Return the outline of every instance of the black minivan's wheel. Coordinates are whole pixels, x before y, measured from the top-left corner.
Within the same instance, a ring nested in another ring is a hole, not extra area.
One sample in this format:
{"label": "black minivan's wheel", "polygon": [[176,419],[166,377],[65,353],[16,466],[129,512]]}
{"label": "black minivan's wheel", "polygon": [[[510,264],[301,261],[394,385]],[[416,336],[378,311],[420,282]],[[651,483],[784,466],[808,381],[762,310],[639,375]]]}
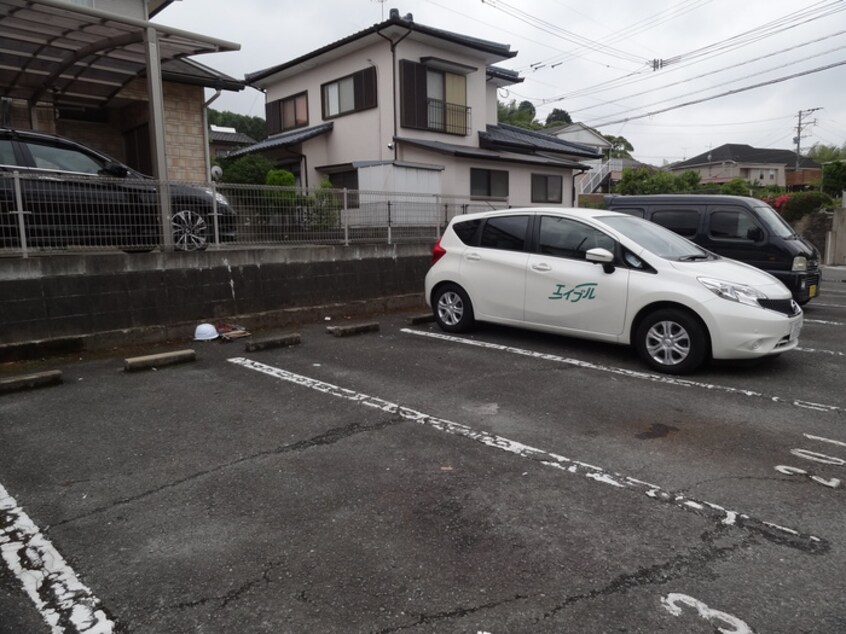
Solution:
{"label": "black minivan's wheel", "polygon": [[175,249],[183,251],[200,251],[206,249],[208,245],[208,227],[204,218],[198,213],[192,210],[183,210],[174,214],[172,220],[172,224]]}
{"label": "black minivan's wheel", "polygon": [[673,308],[665,308],[654,312],[643,319],[639,325],[635,334],[634,345],[641,358],[652,368],[661,372],[672,374],[684,374],[692,372],[698,368],[706,358],[707,337],[703,326],[695,317],[685,311]]}
{"label": "black minivan's wheel", "polygon": [[472,305],[465,291],[458,285],[450,283],[438,287],[433,296],[434,316],[440,328],[448,332],[463,332],[469,330],[474,324],[475,320]]}

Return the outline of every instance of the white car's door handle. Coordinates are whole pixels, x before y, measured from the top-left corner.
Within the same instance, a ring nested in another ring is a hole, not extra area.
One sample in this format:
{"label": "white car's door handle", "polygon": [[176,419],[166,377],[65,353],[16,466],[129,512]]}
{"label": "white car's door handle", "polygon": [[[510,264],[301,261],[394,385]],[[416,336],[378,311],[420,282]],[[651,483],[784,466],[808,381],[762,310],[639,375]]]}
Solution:
{"label": "white car's door handle", "polygon": [[475,261],[481,260],[481,256],[477,253],[469,253],[464,257],[468,260]]}
{"label": "white car's door handle", "polygon": [[538,264],[533,264],[532,263],[531,268],[537,271],[546,272],[551,270],[551,266],[547,264],[543,263],[536,263]]}

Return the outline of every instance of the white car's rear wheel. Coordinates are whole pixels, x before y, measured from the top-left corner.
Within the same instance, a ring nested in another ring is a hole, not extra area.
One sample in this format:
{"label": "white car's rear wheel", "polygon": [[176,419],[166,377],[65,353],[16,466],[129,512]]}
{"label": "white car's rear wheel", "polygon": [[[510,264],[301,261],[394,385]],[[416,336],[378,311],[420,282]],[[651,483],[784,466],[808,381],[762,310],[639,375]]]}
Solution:
{"label": "white car's rear wheel", "polygon": [[437,289],[433,297],[434,314],[439,327],[443,330],[449,332],[463,332],[471,328],[475,322],[472,305],[465,291],[459,286],[455,284],[445,284]]}

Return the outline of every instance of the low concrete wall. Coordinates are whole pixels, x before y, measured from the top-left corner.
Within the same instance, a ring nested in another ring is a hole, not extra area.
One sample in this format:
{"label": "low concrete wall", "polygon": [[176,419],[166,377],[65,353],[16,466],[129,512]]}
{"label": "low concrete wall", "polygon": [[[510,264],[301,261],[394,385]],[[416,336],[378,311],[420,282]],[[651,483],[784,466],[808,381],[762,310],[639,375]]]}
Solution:
{"label": "low concrete wall", "polygon": [[374,302],[384,309],[403,303],[420,306],[423,301],[423,280],[431,258],[431,244],[406,245],[315,246],[286,248],[179,253],[63,255],[0,260],[0,361],[24,357],[32,342],[56,341],[71,349],[92,347],[84,340],[97,332],[102,340],[148,341],[191,336],[197,323],[225,321],[256,328],[314,319],[313,310],[331,316],[333,306],[347,314]]}

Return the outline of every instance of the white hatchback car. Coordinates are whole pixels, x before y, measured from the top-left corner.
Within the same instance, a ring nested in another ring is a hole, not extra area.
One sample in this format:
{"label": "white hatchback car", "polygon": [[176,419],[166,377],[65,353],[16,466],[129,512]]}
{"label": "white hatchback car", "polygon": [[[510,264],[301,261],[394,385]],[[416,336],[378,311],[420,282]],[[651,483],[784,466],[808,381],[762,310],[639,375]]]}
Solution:
{"label": "white hatchback car", "polygon": [[651,368],[673,374],[691,373],[707,359],[749,359],[778,354],[796,348],[804,314],[780,281],[758,269],[711,253],[659,225],[632,216],[603,210],[552,208],[530,208],[462,215],[453,219],[433,250],[433,263],[425,278],[425,297],[440,327],[447,332],[463,332],[478,320],[633,346]]}

